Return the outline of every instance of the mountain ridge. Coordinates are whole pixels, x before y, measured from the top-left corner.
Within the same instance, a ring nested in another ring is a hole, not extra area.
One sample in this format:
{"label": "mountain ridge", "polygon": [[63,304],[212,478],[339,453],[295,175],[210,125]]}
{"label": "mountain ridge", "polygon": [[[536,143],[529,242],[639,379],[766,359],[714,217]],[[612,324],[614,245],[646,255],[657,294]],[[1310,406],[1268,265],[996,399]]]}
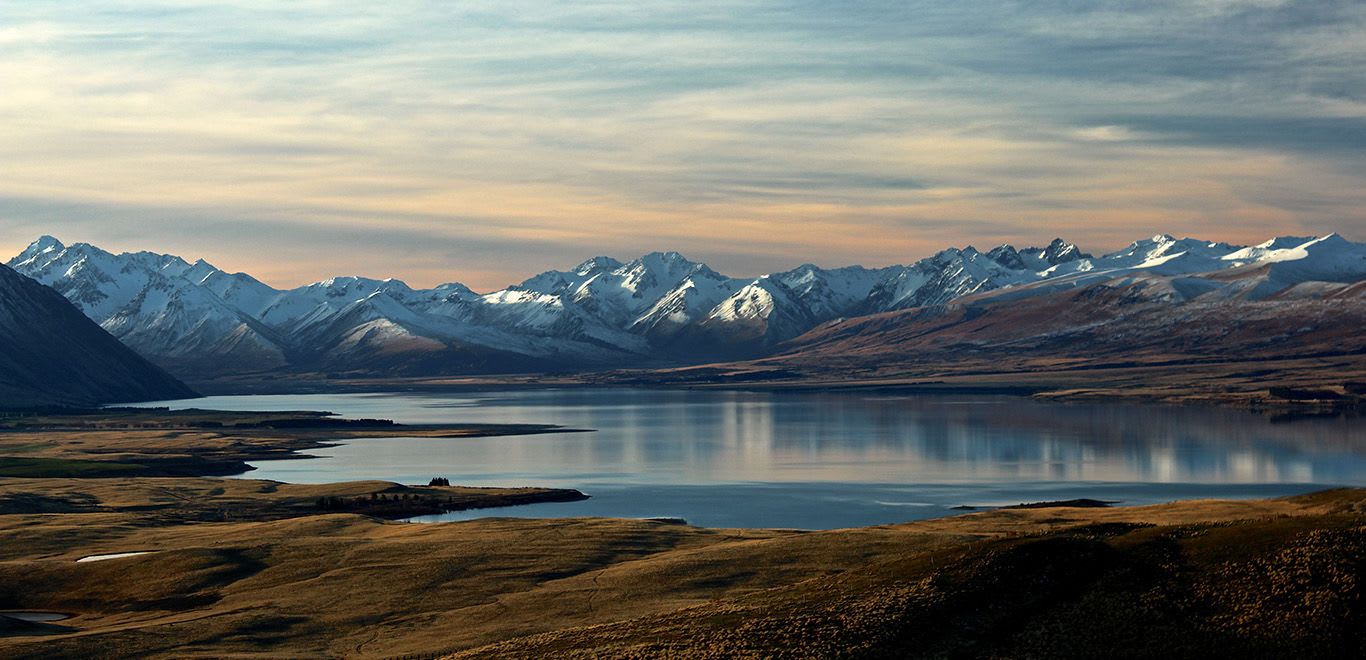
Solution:
{"label": "mountain ridge", "polygon": [[1332,234],[1322,237],[1278,237],[1251,247],[1157,234],[1098,257],[1060,238],[1043,247],[949,248],[913,263],[872,269],[859,266],[823,268],[810,264],[754,278],[731,278],[677,252],[652,252],[626,262],[607,256],[592,257],[567,270],[548,270],[497,291],[481,294],[457,282],[416,290],[400,280],[336,277],[291,289],[277,290],[246,274],[221,271],[207,262],[148,252],[113,254],[83,242],[69,245],[44,235],[9,262],[17,270],[57,289],[97,322],[145,356],[177,372],[203,374],[300,370],[417,375],[511,371],[564,371],[629,365],[646,366],[761,356],[835,321],[977,299],[1008,301],[1097,286],[1122,287],[1142,281],[1146,297],[1176,306],[1197,298],[1253,301],[1289,295],[1305,298],[1352,297],[1350,285],[1366,279],[1366,246]]}

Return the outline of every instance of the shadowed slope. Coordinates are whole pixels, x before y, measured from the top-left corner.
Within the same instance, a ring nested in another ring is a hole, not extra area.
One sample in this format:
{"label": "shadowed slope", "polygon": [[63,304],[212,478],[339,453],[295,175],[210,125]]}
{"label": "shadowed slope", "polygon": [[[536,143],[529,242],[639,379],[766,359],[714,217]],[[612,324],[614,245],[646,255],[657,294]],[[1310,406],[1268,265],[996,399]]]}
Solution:
{"label": "shadowed slope", "polygon": [[1001,533],[1002,513],[904,526],[926,535],[928,528],[997,533],[992,538],[926,546],[910,542],[850,566],[849,570],[691,608],[604,625],[568,629],[471,650],[455,657],[886,657],[890,658],[1001,657],[1095,658],[1118,653],[1124,657],[1359,657],[1365,648],[1361,576],[1366,568],[1366,536],[1360,492],[1337,492],[1290,499],[1297,503],[1332,502],[1311,516],[1287,516],[1251,507],[1222,520],[1197,516],[1199,502],[1094,514],[1082,509],[1053,508],[1031,520],[1049,530],[1021,526],[1021,533]]}
{"label": "shadowed slope", "polygon": [[45,405],[86,405],[110,402],[196,397],[194,392],[126,347],[88,318],[59,293],[0,264],[0,408]]}

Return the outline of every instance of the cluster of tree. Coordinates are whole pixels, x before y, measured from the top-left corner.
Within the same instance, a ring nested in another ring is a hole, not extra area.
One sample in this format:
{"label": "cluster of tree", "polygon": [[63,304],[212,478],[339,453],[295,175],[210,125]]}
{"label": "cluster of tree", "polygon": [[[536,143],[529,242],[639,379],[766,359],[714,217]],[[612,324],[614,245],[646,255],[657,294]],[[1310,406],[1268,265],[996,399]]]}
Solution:
{"label": "cluster of tree", "polygon": [[459,508],[453,496],[425,495],[418,493],[376,493],[354,498],[347,498],[335,496],[324,496],[316,498],[315,505],[319,511],[349,512],[388,518],[398,518],[439,513]]}
{"label": "cluster of tree", "polygon": [[1273,397],[1281,399],[1300,401],[1331,400],[1345,399],[1345,395],[1331,390],[1287,387],[1270,387],[1269,394]]}
{"label": "cluster of tree", "polygon": [[316,507],[321,510],[335,511],[348,509],[346,499],[333,496],[324,496],[318,498],[316,502]]}
{"label": "cluster of tree", "polygon": [[448,487],[451,485],[449,479],[444,477],[435,477],[430,480],[428,486],[443,486]]}

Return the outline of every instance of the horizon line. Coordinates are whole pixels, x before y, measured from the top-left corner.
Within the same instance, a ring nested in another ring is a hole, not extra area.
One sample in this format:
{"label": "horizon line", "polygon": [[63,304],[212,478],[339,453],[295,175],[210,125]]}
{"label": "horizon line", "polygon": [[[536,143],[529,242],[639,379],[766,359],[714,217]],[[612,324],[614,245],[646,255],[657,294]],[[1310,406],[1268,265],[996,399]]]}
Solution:
{"label": "horizon line", "polygon": [[[274,290],[283,292],[342,279],[369,280],[379,282],[396,282],[416,291],[427,290],[449,285],[458,285],[480,294],[496,292],[519,286],[527,280],[548,272],[569,272],[574,268],[596,259],[607,258],[624,265],[655,255],[676,254],[687,262],[711,268],[706,261],[691,259],[678,250],[652,250],[632,259],[624,260],[604,253],[590,256],[564,269],[551,268],[538,271],[498,289],[482,292],[456,279],[441,281],[427,287],[411,285],[406,279],[398,277],[373,277],[365,275],[336,275],[308,281],[298,285],[282,287],[269,283],[250,272],[225,270],[202,256],[191,261],[182,255],[145,249],[114,252],[88,241],[65,242],[51,234],[42,234],[14,255],[3,262],[7,266],[29,249],[49,238],[62,246],[63,250],[79,246],[88,246],[115,256],[147,254],[163,257],[173,257],[191,265],[202,263],[228,275],[246,276]],[[736,276],[712,270],[727,278],[737,280],[754,280],[778,273],[788,272],[808,266],[828,271],[849,268],[873,270],[910,266],[949,250],[972,251],[983,254],[1000,247],[1010,247],[1015,250],[1044,249],[1056,241],[1062,241],[1086,253],[1086,249],[1077,243],[1060,237],[1055,237],[1042,245],[1028,245],[1020,248],[1009,242],[1002,243],[984,251],[971,245],[945,247],[934,253],[911,261],[875,266],[866,266],[860,263],[853,263],[836,266],[822,266],[808,260],[790,268],[753,275]],[[1155,240],[1166,237],[1176,241],[1195,240],[1214,244],[1221,243],[1241,247],[1252,247],[1259,244],[1228,243],[1189,236],[1177,237],[1171,233],[1160,232],[1130,242],[1125,246],[1131,246],[1142,240]],[[1320,235],[1301,236],[1289,234],[1273,236],[1263,243],[1282,238],[1303,239],[1307,242],[1337,236],[1355,244],[1340,231],[1331,231]],[[1123,247],[1089,255],[1094,258],[1112,254]]]}

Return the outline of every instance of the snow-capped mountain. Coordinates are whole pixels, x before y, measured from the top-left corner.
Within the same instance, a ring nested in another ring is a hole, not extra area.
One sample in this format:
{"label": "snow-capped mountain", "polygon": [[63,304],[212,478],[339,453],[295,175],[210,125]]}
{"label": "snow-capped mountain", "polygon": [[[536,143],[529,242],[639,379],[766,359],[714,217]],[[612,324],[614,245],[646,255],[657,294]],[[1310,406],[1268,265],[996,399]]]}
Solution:
{"label": "snow-capped mountain", "polygon": [[[270,289],[246,275],[228,275],[202,261],[192,264],[178,257],[144,252],[115,255],[83,242],[67,247],[51,236],[43,236],[9,263],[13,269],[57,290],[100,325],[140,353],[168,366],[210,360],[252,365],[257,368],[276,368],[286,365],[285,346],[281,338],[251,313]],[[215,288],[233,297],[245,310],[226,301]]]}
{"label": "snow-capped mountain", "polygon": [[871,375],[881,369],[911,371],[924,364],[967,365],[967,369],[1011,369],[1087,362],[1115,366],[1254,360],[1269,361],[1360,355],[1366,346],[1366,247],[1333,234],[1320,238],[1283,237],[1246,247],[1159,235],[1098,258],[1083,258],[1062,264],[1038,280],[959,297],[944,305],[913,308],[827,323],[783,346],[765,361],[769,367],[818,373],[830,365]]}
{"label": "snow-capped mountain", "polygon": [[339,277],[288,290],[277,290],[245,274],[225,272],[205,262],[146,252],[113,254],[87,244],[65,245],[53,237],[41,237],[10,262],[14,269],[57,289],[94,320],[142,354],[183,374],[210,375],[229,370],[311,370],[393,373],[576,369],[624,364],[681,363],[717,356],[758,355],[816,328],[842,319],[977,299],[1006,301],[1095,286],[1129,286],[1146,298],[1175,304],[1195,299],[1259,300],[1271,297],[1322,297],[1348,295],[1366,278],[1366,246],[1338,237],[1279,237],[1253,247],[1158,235],[1097,258],[1058,238],[1045,247],[950,248],[906,266],[822,268],[811,264],[750,279],[729,277],[674,252],[654,252],[627,262],[599,255],[565,271],[549,270],[503,290],[482,294],[457,283],[417,290],[398,280]]}
{"label": "snow-capped mountain", "polygon": [[548,271],[522,282],[521,288],[547,295],[556,296],[610,327],[656,339],[668,337],[701,318],[721,301],[743,285],[743,281],[721,275],[703,264],[693,262],[676,252],[653,252],[625,264],[609,257],[595,257],[568,271]]}
{"label": "snow-capped mountain", "polygon": [[1342,293],[1366,278],[1366,244],[1354,243],[1334,233],[1323,237],[1279,237],[1255,246],[1240,246],[1185,238],[1179,239],[1164,234],[1141,240],[1099,258],[1085,257],[1066,262],[1041,273],[1042,277],[981,295],[1000,300],[1019,299],[1056,291],[1101,285],[1133,287],[1132,294],[1177,303],[1198,299],[1234,298],[1252,300],[1289,296],[1320,297]]}

